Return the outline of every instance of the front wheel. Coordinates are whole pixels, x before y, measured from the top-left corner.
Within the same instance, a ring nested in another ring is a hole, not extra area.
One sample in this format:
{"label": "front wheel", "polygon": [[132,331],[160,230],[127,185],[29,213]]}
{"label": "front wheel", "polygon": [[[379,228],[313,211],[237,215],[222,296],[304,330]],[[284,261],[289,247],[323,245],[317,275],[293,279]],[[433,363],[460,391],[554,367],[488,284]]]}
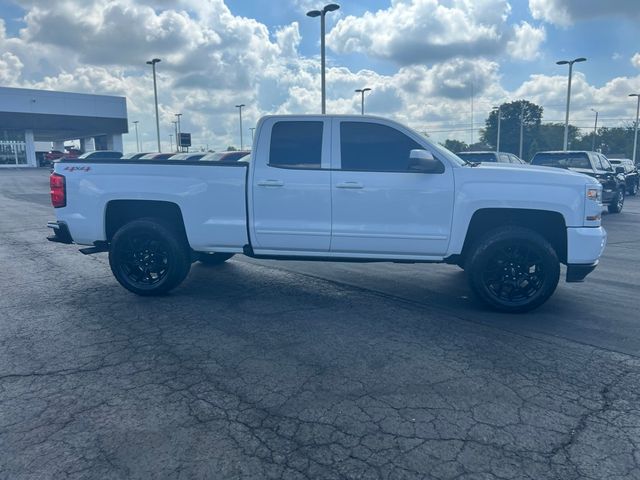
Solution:
{"label": "front wheel", "polygon": [[128,290],[142,296],[160,295],[168,292],[180,284],[188,274],[191,265],[190,258],[190,252],[183,236],[163,224],[160,220],[150,219],[141,219],[127,223],[116,232],[111,242],[109,253],[109,261],[112,272],[119,283]]}
{"label": "front wheel", "polygon": [[515,313],[528,311],[538,307],[548,300],[555,290],[559,281],[560,263],[555,251],[546,239],[534,231],[519,227],[502,227],[487,233],[476,242],[467,258],[466,269],[471,290],[484,302],[496,310]]}
{"label": "front wheel", "polygon": [[620,213],[623,207],[625,198],[625,188],[620,188],[611,203],[609,204],[608,209],[609,213]]}

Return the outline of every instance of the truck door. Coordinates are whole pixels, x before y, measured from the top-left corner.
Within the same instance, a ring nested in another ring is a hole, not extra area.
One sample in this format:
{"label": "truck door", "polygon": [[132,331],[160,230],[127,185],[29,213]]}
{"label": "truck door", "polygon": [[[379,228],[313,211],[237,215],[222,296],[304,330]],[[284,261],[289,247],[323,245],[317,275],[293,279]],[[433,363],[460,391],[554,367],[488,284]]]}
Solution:
{"label": "truck door", "polygon": [[446,253],[449,241],[454,201],[454,184],[452,168],[448,162],[441,159],[445,167],[442,173],[429,173],[409,171],[410,150],[415,149],[429,149],[437,159],[440,153],[420,143],[420,137],[413,132],[402,130],[372,119],[358,121],[338,118],[333,121],[333,146],[332,199],[333,211],[331,252],[343,253],[387,255],[391,257],[414,256],[441,256]]}
{"label": "truck door", "polygon": [[266,253],[280,251],[328,252],[331,238],[330,150],[331,120],[325,117],[306,117],[302,120],[275,118],[265,120],[259,130],[259,137],[256,141],[252,179],[251,213],[250,223],[252,243],[256,253]]}

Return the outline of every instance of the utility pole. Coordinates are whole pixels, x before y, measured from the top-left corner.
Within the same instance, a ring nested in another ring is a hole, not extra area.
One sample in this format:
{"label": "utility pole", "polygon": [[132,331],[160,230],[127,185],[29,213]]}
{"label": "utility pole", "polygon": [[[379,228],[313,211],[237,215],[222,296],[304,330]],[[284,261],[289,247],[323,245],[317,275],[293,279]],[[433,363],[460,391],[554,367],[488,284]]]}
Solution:
{"label": "utility pole", "polygon": [[170,140],[170,151],[173,151],[173,134],[169,134]]}
{"label": "utility pole", "polygon": [[522,158],[523,152],[523,137],[524,115],[524,110],[525,104],[523,100],[521,103],[520,125],[520,131],[519,152],[519,158],[523,159]]}
{"label": "utility pole", "polygon": [[640,94],[635,93],[633,94],[629,94],[630,97],[637,97],[637,104],[636,117],[634,135],[634,143],[632,159],[635,165],[636,161],[637,140],[638,134],[638,123],[640,111]]}
{"label": "utility pole", "polygon": [[365,92],[370,91],[371,91],[371,88],[365,88],[361,89],[356,89],[355,92],[357,93],[361,93],[361,115],[364,115],[364,100]]}
{"label": "utility pole", "polygon": [[595,151],[596,139],[597,132],[598,112],[592,108],[590,110],[594,112],[595,112],[595,119],[593,136],[592,143],[592,151]]}
{"label": "utility pole", "polygon": [[157,93],[156,70],[156,64],[162,60],[158,58],[155,58],[150,61],[145,62],[152,66],[153,78],[154,91],[155,107],[156,123],[157,131],[157,140],[158,152],[161,153],[160,131],[159,126],[158,100]]}
{"label": "utility pole", "polygon": [[566,107],[565,124],[564,133],[563,150],[567,152],[568,144],[568,128],[569,122],[570,100],[571,93],[572,73],[572,68],[574,63],[587,61],[585,57],[581,57],[569,61],[565,60],[557,61],[556,64],[561,65],[569,64],[568,82],[567,95]]}
{"label": "utility pole", "polygon": [[243,138],[242,117],[242,108],[245,107],[245,104],[241,104],[234,106],[239,109],[239,116],[240,136],[240,150],[243,150]]}
{"label": "utility pole", "polygon": [[140,152],[140,148],[138,130],[138,125],[139,121],[133,121],[132,123],[134,124],[136,137],[136,149],[138,153]]}
{"label": "utility pole", "polygon": [[306,16],[313,17],[321,16],[321,82],[322,110],[322,114],[326,114],[326,91],[325,68],[325,19],[326,13],[337,10],[341,7],[336,4],[329,4],[324,6],[322,10],[314,10],[307,12]]}
{"label": "utility pole", "polygon": [[177,118],[177,126],[176,145],[176,149],[179,153],[180,152],[182,151],[181,142],[181,119],[182,113],[176,113],[175,115]]}
{"label": "utility pole", "polygon": [[496,109],[497,111],[497,135],[496,148],[496,152],[500,152],[500,144],[501,124],[501,105],[497,107],[493,107],[495,111]]}
{"label": "utility pole", "polygon": [[176,152],[178,151],[177,147],[178,139],[178,122],[176,121],[172,121],[172,122],[174,125],[174,129],[176,141]]}
{"label": "utility pole", "polygon": [[255,127],[251,127],[249,128],[251,132],[251,139],[253,145],[254,139],[254,133],[256,128]]}

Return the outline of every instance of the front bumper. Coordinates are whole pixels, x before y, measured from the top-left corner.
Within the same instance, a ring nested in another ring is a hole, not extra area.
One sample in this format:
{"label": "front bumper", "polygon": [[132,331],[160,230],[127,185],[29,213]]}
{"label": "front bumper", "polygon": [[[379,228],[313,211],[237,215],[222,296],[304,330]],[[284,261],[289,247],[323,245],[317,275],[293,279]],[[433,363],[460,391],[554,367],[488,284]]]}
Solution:
{"label": "front bumper", "polygon": [[582,282],[586,276],[595,269],[606,245],[607,235],[605,228],[601,227],[573,227],[567,228],[567,269],[566,282]]}
{"label": "front bumper", "polygon": [[66,223],[57,221],[53,222],[47,222],[47,227],[53,229],[53,235],[48,236],[47,240],[58,243],[68,244],[72,244],[73,242],[69,229]]}
{"label": "front bumper", "polygon": [[574,283],[583,282],[585,277],[595,269],[598,264],[597,261],[592,264],[571,264],[567,265],[566,282],[570,283]]}

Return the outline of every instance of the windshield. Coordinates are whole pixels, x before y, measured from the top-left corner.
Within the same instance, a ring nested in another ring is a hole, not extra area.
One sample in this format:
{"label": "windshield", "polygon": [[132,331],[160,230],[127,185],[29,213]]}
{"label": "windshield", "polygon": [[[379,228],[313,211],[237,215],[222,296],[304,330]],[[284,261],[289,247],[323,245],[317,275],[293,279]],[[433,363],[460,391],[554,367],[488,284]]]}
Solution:
{"label": "windshield", "polygon": [[542,152],[535,155],[531,162],[532,165],[546,166],[564,168],[570,168],[591,169],[591,165],[588,157],[586,153],[576,152]]}
{"label": "windshield", "polygon": [[473,162],[497,162],[495,154],[488,152],[478,153],[464,152],[456,154],[461,158],[468,161]]}

